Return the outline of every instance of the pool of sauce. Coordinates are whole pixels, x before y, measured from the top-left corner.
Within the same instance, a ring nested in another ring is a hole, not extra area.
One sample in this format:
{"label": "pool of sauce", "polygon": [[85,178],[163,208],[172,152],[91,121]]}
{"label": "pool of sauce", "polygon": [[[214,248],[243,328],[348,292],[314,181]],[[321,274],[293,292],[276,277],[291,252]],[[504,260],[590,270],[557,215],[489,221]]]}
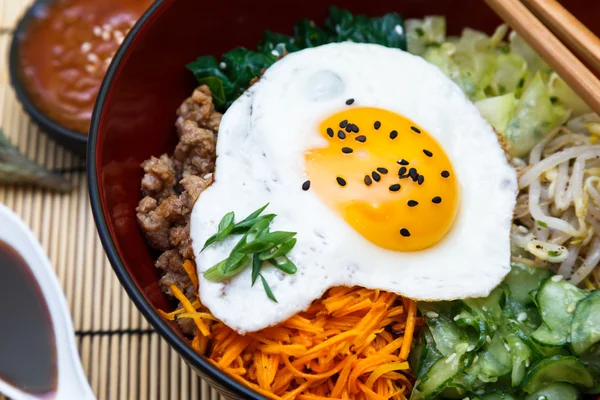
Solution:
{"label": "pool of sauce", "polygon": [[125,36],[139,17],[152,2],[151,0],[54,0],[37,3],[33,17],[21,38],[19,55],[22,69],[22,76],[28,91],[36,105],[55,122],[82,134],[88,134],[93,108],[102,80],[113,57]]}
{"label": "pool of sauce", "polygon": [[1,323],[0,334],[0,378],[23,391],[35,395],[45,396],[56,391],[57,383],[57,356],[55,336],[50,314],[40,288],[29,267],[21,255],[9,245],[0,240],[0,319]]}

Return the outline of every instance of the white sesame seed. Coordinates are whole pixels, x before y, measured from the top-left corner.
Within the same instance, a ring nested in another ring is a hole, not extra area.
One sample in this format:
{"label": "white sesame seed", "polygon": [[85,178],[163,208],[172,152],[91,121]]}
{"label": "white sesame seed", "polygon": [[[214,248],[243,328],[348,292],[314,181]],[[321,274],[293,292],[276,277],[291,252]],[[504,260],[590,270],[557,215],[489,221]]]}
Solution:
{"label": "white sesame seed", "polygon": [[402,35],[404,33],[403,29],[401,25],[396,25],[394,29],[395,31],[398,35]]}
{"label": "white sesame seed", "polygon": [[497,330],[497,325],[495,324],[493,325],[492,326],[492,330],[495,330],[493,331]]}
{"label": "white sesame seed", "polygon": [[504,346],[506,350],[510,352],[511,350],[510,346],[509,345],[505,343]]}
{"label": "white sesame seed", "polygon": [[107,57],[104,61],[105,64],[109,64],[111,63],[113,58],[111,57]]}
{"label": "white sesame seed", "polygon": [[566,311],[569,313],[573,313],[575,311],[576,307],[575,303],[570,303],[567,307]]}
{"label": "white sesame seed", "polygon": [[486,341],[487,343],[491,343],[491,338],[488,334],[486,337]]}
{"label": "white sesame seed", "polygon": [[522,312],[518,314],[517,319],[520,323],[521,322],[525,321],[528,317],[527,313],[523,312]]}
{"label": "white sesame seed", "polygon": [[541,396],[540,396],[536,399],[539,400],[547,400],[547,397],[543,395]]}
{"label": "white sesame seed", "polygon": [[469,345],[466,350],[468,352],[470,352],[474,350],[475,348],[475,346],[473,345]]}
{"label": "white sesame seed", "polygon": [[101,27],[97,26],[94,26],[92,31],[94,35],[98,37],[102,35],[102,31]]}
{"label": "white sesame seed", "polygon": [[524,226],[520,225],[518,226],[518,230],[522,233],[528,233],[528,229]]}
{"label": "white sesame seed", "polygon": [[427,318],[434,319],[439,317],[439,314],[435,312],[431,311],[427,311],[425,315],[426,315]]}
{"label": "white sesame seed", "polygon": [[219,66],[221,69],[225,69],[227,66],[225,62],[221,62],[219,65]]}
{"label": "white sesame seed", "polygon": [[525,361],[525,366],[527,369],[530,365],[530,360],[528,359],[526,360]]}
{"label": "white sesame seed", "polygon": [[87,42],[83,42],[85,43],[82,43],[81,48],[80,47],[82,53],[86,53],[90,51],[92,46],[91,43]]}
{"label": "white sesame seed", "polygon": [[104,24],[103,23],[102,28],[104,31],[108,31],[108,32],[112,31],[113,27],[109,24]]}
{"label": "white sesame seed", "polygon": [[279,54],[276,50],[272,50],[271,53],[272,55],[278,57],[279,55]]}
{"label": "white sesame seed", "polygon": [[94,53],[88,53],[87,56],[87,60],[92,63],[98,63],[99,61],[99,57]]}
{"label": "white sesame seed", "polygon": [[552,282],[556,282],[555,283],[560,281],[564,278],[563,277],[562,275],[556,275],[551,278]]}
{"label": "white sesame seed", "polygon": [[92,73],[96,72],[97,68],[93,65],[92,65],[89,64],[85,66],[86,71],[90,73]]}
{"label": "white sesame seed", "polygon": [[487,306],[482,306],[482,310],[485,311],[489,310],[488,309]]}
{"label": "white sesame seed", "polygon": [[452,353],[445,361],[446,364],[448,364],[452,362],[457,355],[456,353]]}
{"label": "white sesame seed", "polygon": [[104,41],[108,41],[110,38],[110,33],[106,31],[104,31],[101,36]]}
{"label": "white sesame seed", "polygon": [[460,317],[461,316],[457,315],[453,318],[454,321],[458,321]]}
{"label": "white sesame seed", "polygon": [[470,398],[469,397],[465,397],[465,398],[462,399],[464,400],[470,400]]}
{"label": "white sesame seed", "polygon": [[122,37],[119,37],[116,41],[119,46],[123,43],[124,39],[124,36],[120,36]]}
{"label": "white sesame seed", "polygon": [[478,361],[479,357],[480,356],[476,355],[473,360],[473,364],[474,364]]}

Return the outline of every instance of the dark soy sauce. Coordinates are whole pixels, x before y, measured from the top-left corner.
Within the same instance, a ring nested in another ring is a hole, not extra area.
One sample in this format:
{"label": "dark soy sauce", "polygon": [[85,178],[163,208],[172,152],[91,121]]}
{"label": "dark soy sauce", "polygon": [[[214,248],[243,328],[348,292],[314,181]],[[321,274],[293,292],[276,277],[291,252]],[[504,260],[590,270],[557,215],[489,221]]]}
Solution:
{"label": "dark soy sauce", "polygon": [[0,240],[0,378],[19,389],[33,395],[49,395],[56,391],[57,383],[57,358],[55,337],[50,314],[40,288],[24,259],[17,251],[7,244]]}

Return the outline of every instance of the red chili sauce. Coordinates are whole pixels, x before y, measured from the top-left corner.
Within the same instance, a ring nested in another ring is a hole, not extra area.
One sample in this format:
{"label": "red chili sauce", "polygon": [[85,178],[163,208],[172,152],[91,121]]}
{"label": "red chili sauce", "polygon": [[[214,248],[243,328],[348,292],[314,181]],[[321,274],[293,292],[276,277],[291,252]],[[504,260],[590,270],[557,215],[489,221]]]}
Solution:
{"label": "red chili sauce", "polygon": [[54,121],[70,129],[87,135],[89,128],[94,104],[103,78],[114,54],[137,19],[153,1],[149,0],[54,0],[38,8],[23,37],[20,46],[20,54],[23,76],[27,89],[36,105]]}

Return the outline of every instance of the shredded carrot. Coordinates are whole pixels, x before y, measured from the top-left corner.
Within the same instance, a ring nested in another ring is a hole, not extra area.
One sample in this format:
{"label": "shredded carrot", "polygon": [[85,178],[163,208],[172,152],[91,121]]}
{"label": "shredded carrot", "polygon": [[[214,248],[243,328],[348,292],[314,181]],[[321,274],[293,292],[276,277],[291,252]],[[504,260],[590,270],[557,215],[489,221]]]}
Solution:
{"label": "shredded carrot", "polygon": [[[189,300],[186,297],[179,289],[176,285],[172,284],[170,288],[175,298],[179,300],[183,306],[186,311],[192,313],[196,312],[196,311]],[[209,330],[200,317],[194,317],[193,319],[196,325],[200,331],[204,336],[209,336],[210,334]]]}
{"label": "shredded carrot", "polygon": [[417,308],[415,302],[410,300],[411,299],[406,299],[409,305],[408,308],[408,315],[406,321],[405,335],[406,340],[403,342],[400,354],[400,360],[407,360],[410,350],[412,343],[412,339],[414,331],[415,325]]}
{"label": "shredded carrot", "polygon": [[[216,319],[198,300],[190,302],[176,286],[171,286],[172,293],[181,303],[181,308],[169,313],[160,312],[165,319],[173,321],[185,318],[193,319],[197,328],[191,344],[192,348],[234,378],[268,398],[276,400],[351,400],[406,400],[412,389],[414,378],[408,371],[407,359],[411,349],[416,325],[423,323],[417,317],[416,303],[388,292],[355,287],[336,287],[329,290],[306,310],[278,325],[245,335],[240,335]],[[197,281],[194,262],[186,260],[183,267],[196,288]]]}
{"label": "shredded carrot", "polygon": [[199,285],[198,277],[195,266],[194,262],[190,260],[185,260],[182,266],[185,271],[189,277],[193,285],[196,290],[198,289],[198,283]]}

